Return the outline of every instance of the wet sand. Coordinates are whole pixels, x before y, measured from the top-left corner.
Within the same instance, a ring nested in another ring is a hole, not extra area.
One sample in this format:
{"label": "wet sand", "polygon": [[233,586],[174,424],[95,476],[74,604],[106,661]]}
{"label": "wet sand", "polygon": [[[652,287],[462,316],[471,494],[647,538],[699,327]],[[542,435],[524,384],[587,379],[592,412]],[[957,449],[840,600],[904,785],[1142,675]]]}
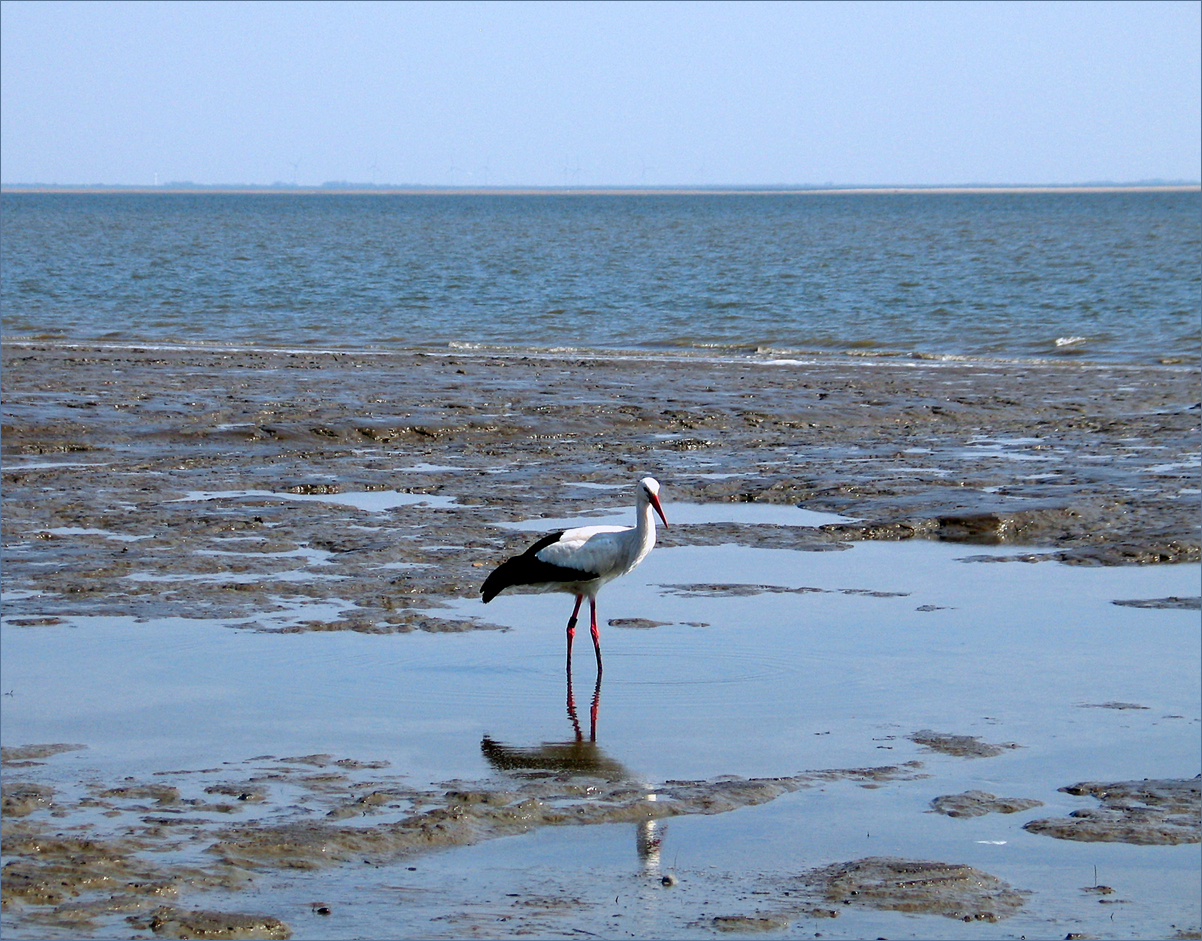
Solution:
{"label": "wet sand", "polygon": [[[281,576],[319,560],[357,612],[337,627],[382,631],[437,628],[438,620],[413,613],[433,597],[471,596],[483,568],[527,543],[524,532],[499,533],[495,525],[535,517],[574,517],[597,506],[599,495],[620,508],[625,494],[556,482],[622,487],[650,472],[671,488],[673,502],[794,504],[857,519],[805,533],[768,526],[702,525],[661,533],[661,545],[723,544],[833,548],[852,540],[925,538],[985,544],[1023,544],[1081,564],[1199,560],[1199,378],[1191,369],[835,360],[806,364],[605,357],[233,352],[6,345],[2,351],[5,587],[71,597],[74,612],[235,617],[262,613]],[[379,493],[385,511],[373,513],[337,502],[337,493]],[[8,615],[51,616],[57,603],[29,598]],[[69,564],[50,570],[39,562],[57,539]],[[321,598],[330,585],[297,583],[289,593]]]}
{"label": "wet sand", "polygon": [[[1198,729],[1199,379],[1178,368],[831,359],[813,363],[603,355],[387,354],[140,349],[6,343],[3,349],[4,929],[5,937],[419,937],[780,935],[955,937],[1103,931],[1119,910],[1131,937],[1198,936]],[[579,673],[564,714],[561,597],[503,596],[484,609],[475,593],[487,569],[561,518],[626,516],[631,480],[646,472],[664,483],[670,525],[643,569],[603,595],[606,689]],[[1073,634],[1024,610],[1025,600],[1060,593]],[[1122,882],[1108,893],[1077,874],[1099,862]]]}

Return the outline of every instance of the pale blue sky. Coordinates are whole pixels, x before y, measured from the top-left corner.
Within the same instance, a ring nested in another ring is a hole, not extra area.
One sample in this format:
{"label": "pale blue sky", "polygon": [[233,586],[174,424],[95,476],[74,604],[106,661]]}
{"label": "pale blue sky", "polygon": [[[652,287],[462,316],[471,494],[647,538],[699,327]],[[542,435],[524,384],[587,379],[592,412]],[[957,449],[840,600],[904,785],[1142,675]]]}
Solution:
{"label": "pale blue sky", "polygon": [[997,184],[1199,179],[1202,160],[1202,2],[937,3],[517,2],[408,3],[36,2],[4,0],[0,7],[0,181],[72,184],[247,183],[349,181],[446,185]]}

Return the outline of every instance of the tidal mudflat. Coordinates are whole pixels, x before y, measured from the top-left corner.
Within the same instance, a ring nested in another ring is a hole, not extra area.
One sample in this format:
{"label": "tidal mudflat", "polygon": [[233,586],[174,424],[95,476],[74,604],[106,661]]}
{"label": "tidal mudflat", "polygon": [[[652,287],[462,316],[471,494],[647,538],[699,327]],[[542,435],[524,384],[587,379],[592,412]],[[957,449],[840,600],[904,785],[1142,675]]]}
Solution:
{"label": "tidal mudflat", "polygon": [[[902,362],[706,360],[690,357],[419,355],[5,345],[3,351],[3,925],[5,937],[764,937],[1198,937],[1200,741],[1198,375],[1167,367]],[[562,669],[567,596],[505,595],[483,609],[475,592],[490,566],[560,520],[625,518],[640,474],[661,479],[670,526],[643,567],[602,593],[604,683],[583,656],[569,685]]]}

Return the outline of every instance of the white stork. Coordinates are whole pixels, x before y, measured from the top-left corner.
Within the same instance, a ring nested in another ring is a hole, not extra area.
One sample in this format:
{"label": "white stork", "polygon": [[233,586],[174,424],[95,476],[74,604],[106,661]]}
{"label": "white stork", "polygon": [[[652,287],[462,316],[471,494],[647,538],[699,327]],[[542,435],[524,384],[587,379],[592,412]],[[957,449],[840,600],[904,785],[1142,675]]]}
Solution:
{"label": "white stork", "polygon": [[480,590],[485,604],[508,587],[529,585],[539,592],[556,591],[575,595],[575,605],[567,626],[567,664],[570,675],[572,646],[577,618],[583,599],[587,596],[590,603],[590,627],[600,676],[602,665],[596,610],[596,594],[606,583],[631,571],[646,557],[655,544],[656,526],[652,510],[668,525],[658,497],[660,485],[654,478],[645,477],[637,484],[636,527],[586,526],[553,533],[539,540],[523,553],[502,563],[486,579]]}

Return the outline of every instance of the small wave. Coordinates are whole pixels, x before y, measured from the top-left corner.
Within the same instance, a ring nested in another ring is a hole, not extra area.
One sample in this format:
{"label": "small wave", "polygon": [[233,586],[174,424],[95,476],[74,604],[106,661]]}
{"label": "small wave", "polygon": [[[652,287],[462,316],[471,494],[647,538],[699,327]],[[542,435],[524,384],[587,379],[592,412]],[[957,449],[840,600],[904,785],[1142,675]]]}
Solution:
{"label": "small wave", "polygon": [[[1045,346],[1045,355],[1013,356],[935,352],[920,350],[805,348],[742,343],[658,343],[636,348],[573,346],[547,346],[455,341],[426,345],[301,346],[266,342],[220,343],[205,341],[155,340],[139,342],[133,338],[122,341],[71,339],[61,336],[41,338],[0,334],[4,346],[31,347],[45,344],[60,349],[93,349],[182,352],[292,354],[322,356],[354,355],[372,357],[412,354],[443,356],[463,355],[554,359],[566,357],[600,360],[642,360],[650,362],[670,362],[682,359],[704,362],[738,362],[766,366],[802,365],[843,360],[913,368],[963,364],[978,364],[992,367],[1011,364],[1044,365],[1053,364],[1102,369],[1115,363],[1083,360],[1077,355],[1089,349],[1075,346],[1061,347],[1057,351]],[[1129,368],[1161,368],[1192,369],[1196,359],[1186,356],[1158,358],[1154,363],[1128,363]]]}
{"label": "small wave", "polygon": [[870,358],[904,358],[914,355],[905,351],[882,349],[872,349],[854,345],[843,351],[844,355],[851,357]]}
{"label": "small wave", "polygon": [[731,340],[706,340],[689,336],[677,336],[656,339],[646,344],[649,348],[660,349],[711,350],[741,352],[760,352],[761,348],[752,342]]}
{"label": "small wave", "polygon": [[938,353],[922,352],[921,351],[908,354],[911,358],[922,360],[927,360],[941,362],[971,362],[975,360],[986,361],[985,357],[973,357],[962,354]]}
{"label": "small wave", "polygon": [[1059,337],[1054,341],[1057,348],[1061,348],[1079,345],[1086,342],[1088,338],[1081,336],[1070,336],[1068,337]]}

